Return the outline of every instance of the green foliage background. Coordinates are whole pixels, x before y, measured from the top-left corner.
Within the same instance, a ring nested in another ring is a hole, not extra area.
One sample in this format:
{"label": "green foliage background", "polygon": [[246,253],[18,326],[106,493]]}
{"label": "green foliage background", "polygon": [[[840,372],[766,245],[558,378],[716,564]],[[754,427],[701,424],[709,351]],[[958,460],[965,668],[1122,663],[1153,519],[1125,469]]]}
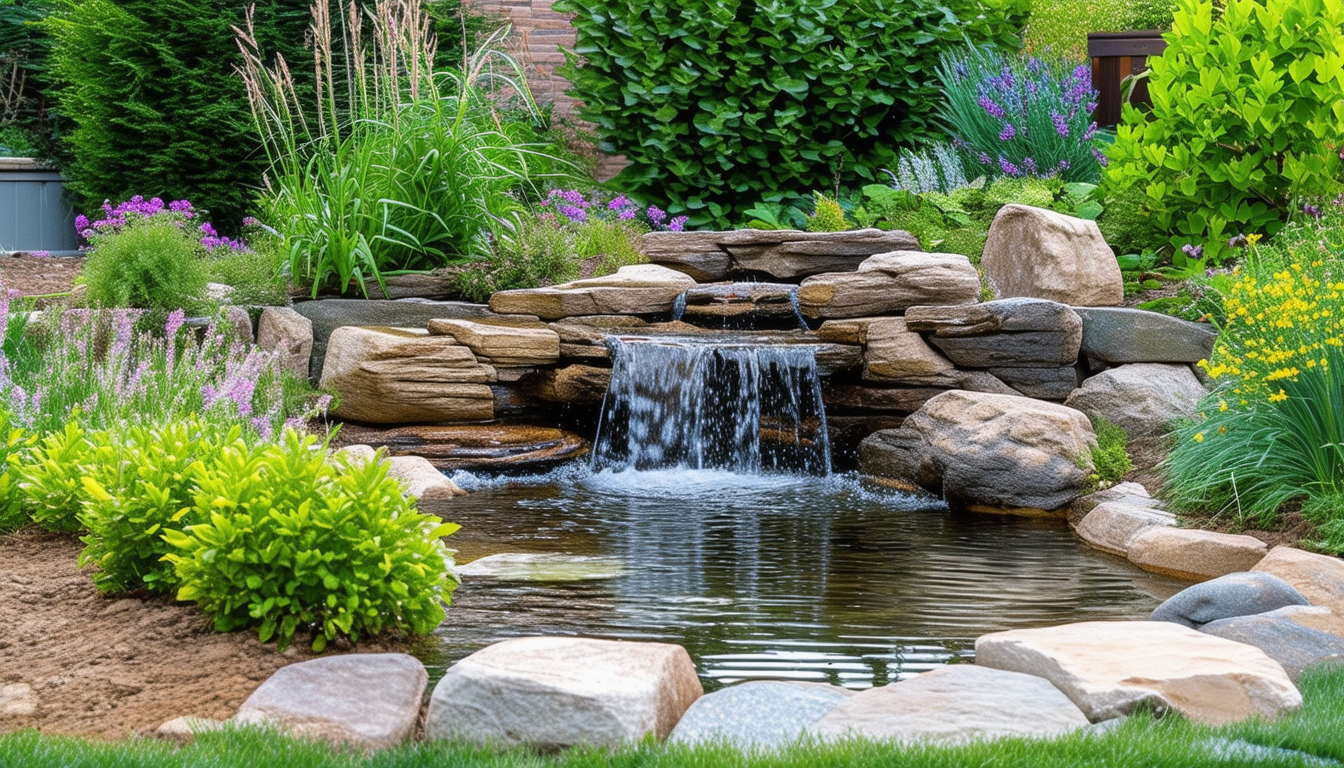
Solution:
{"label": "green foliage background", "polygon": [[932,115],[942,95],[934,71],[941,51],[969,40],[1015,50],[1027,10],[1027,0],[778,0],[651,0],[639,4],[618,0],[557,0],[555,9],[575,14],[576,55],[562,73],[575,84],[571,94],[584,101],[580,116],[596,124],[605,150],[625,155],[630,163],[615,184],[690,217],[690,225],[726,225],[762,195],[823,188],[873,181],[881,167],[894,165],[899,147],[942,134]]}

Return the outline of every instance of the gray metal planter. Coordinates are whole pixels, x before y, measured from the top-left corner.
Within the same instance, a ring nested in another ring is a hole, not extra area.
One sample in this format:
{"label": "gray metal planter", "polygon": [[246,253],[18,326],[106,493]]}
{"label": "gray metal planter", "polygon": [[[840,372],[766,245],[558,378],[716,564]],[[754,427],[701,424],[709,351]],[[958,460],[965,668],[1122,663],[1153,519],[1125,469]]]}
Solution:
{"label": "gray metal planter", "polygon": [[78,242],[73,223],[74,213],[63,197],[64,182],[59,172],[41,166],[37,161],[27,158],[0,158],[0,253],[47,251],[53,255],[74,255],[78,253]]}

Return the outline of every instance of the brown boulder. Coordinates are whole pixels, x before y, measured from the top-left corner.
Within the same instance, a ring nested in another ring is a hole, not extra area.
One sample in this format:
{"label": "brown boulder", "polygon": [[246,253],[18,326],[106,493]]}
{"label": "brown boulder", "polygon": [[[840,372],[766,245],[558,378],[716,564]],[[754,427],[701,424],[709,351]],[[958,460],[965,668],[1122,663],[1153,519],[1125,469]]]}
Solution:
{"label": "brown boulder", "polygon": [[1251,570],[1266,554],[1267,546],[1254,537],[1164,526],[1152,526],[1138,532],[1128,541],[1127,556],[1130,561],[1147,571],[1193,581],[1203,581],[1238,572]]}
{"label": "brown boulder", "polygon": [[1095,222],[1025,205],[1009,204],[999,210],[990,228],[980,264],[1000,297],[1033,297],[1082,306],[1115,306],[1123,302],[1123,280],[1116,257],[1102,236]]}
{"label": "brown boulder", "polygon": [[1254,566],[1253,570],[1269,573],[1282,579],[1295,588],[1314,605],[1329,608],[1337,615],[1344,616],[1344,561],[1337,557],[1311,553],[1288,546],[1276,546]]}
{"label": "brown boulder", "polygon": [[557,333],[539,322],[514,324],[503,321],[477,321],[457,319],[432,319],[427,325],[430,334],[449,336],[495,366],[522,367],[553,364],[559,360],[560,340]]}
{"label": "brown boulder", "polygon": [[818,274],[803,281],[798,294],[801,312],[808,318],[850,318],[897,314],[915,305],[966,304],[977,301],[980,293],[979,276],[967,258],[957,254],[926,253],[917,251],[897,251],[875,255],[863,261],[855,272]]}
{"label": "brown boulder", "polygon": [[614,275],[578,280],[550,287],[504,291],[496,293],[490,298],[490,309],[496,313],[533,315],[549,321],[575,316],[612,314],[627,315],[669,313],[678,295],[695,284],[695,280],[682,273],[652,263],[621,267]]}

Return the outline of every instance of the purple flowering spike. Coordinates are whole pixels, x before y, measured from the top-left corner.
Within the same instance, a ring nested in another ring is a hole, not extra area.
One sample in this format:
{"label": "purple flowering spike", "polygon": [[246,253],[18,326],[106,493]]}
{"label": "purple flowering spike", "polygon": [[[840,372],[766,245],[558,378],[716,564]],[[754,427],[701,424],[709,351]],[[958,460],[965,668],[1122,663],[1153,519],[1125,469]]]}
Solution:
{"label": "purple flowering spike", "polygon": [[1034,176],[1038,175],[1039,170],[1035,161],[1032,157],[1028,156],[1023,159],[1022,168],[1027,175]]}
{"label": "purple flowering spike", "polygon": [[1014,164],[1006,158],[1000,156],[999,161],[999,165],[1002,172],[1009,177],[1019,177],[1022,175],[1022,171]]}
{"label": "purple flowering spike", "polygon": [[671,219],[668,225],[668,230],[674,232],[682,232],[688,220],[687,216],[682,215]]}
{"label": "purple flowering spike", "polygon": [[1051,118],[1056,130],[1057,134],[1062,137],[1067,137],[1069,134],[1069,127],[1066,118],[1058,113],[1051,111]]}
{"label": "purple flowering spike", "polygon": [[1012,139],[1016,136],[1016,130],[1012,124],[1005,124],[1005,125],[998,137],[1000,141],[1008,141]]}
{"label": "purple flowering spike", "polygon": [[661,226],[668,214],[655,206],[649,206],[646,212],[648,219],[656,226]]}
{"label": "purple flowering spike", "polygon": [[1004,108],[988,97],[982,95],[978,100],[978,104],[991,116],[997,118],[1003,118],[1006,114]]}
{"label": "purple flowering spike", "polygon": [[1321,219],[1323,215],[1317,206],[1306,204],[1303,209],[1303,212],[1307,215],[1316,220]]}

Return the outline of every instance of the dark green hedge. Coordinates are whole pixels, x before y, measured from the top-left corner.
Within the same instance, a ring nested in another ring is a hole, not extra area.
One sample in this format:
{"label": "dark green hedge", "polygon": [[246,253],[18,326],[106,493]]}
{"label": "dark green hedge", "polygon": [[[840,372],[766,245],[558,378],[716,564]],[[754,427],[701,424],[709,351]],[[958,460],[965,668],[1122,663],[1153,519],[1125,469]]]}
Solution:
{"label": "dark green hedge", "polygon": [[565,73],[575,85],[570,93],[584,102],[579,115],[597,125],[606,151],[624,154],[631,163],[616,184],[692,217],[692,224],[729,223],[742,211],[769,194],[834,188],[837,180],[852,184],[876,179],[880,168],[893,164],[898,147],[943,133],[932,119],[941,92],[934,72],[940,51],[967,41],[1016,49],[1029,6],[1025,0],[585,0],[556,0],[555,9],[576,14],[577,44]]}

